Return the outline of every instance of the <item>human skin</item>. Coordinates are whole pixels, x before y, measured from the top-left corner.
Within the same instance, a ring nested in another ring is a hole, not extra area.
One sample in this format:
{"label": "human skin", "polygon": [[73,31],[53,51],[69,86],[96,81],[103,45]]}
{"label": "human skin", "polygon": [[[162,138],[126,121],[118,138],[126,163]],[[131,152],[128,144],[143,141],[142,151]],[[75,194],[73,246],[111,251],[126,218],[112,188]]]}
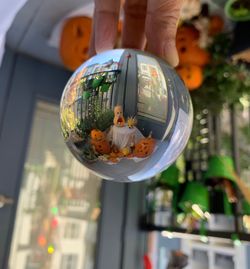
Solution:
{"label": "human skin", "polygon": [[146,50],[166,60],[170,65],[174,66],[178,65],[178,56],[175,43],[176,32],[182,4],[182,0],[125,0],[124,4],[117,0],[95,0],[94,20],[89,54],[92,56],[106,50],[113,49],[116,41],[117,27],[121,7],[124,7],[124,19],[122,33],[122,47],[144,50],[146,45]]}

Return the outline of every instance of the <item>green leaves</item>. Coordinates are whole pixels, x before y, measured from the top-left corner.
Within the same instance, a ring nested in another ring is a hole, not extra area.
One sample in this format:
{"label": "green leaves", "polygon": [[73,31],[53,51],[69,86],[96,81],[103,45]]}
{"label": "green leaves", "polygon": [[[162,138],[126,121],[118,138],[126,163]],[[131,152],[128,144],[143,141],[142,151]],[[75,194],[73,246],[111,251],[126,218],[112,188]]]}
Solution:
{"label": "green leaves", "polygon": [[224,104],[233,104],[239,102],[239,99],[245,94],[250,95],[250,73],[245,64],[241,63],[237,64],[233,62],[227,57],[229,52],[230,41],[231,39],[230,35],[224,33],[216,36],[213,43],[209,49],[212,57],[211,63],[204,68],[204,81],[201,87],[195,91],[191,92],[191,96],[193,101],[195,110],[201,110],[205,108],[217,113],[221,110]]}

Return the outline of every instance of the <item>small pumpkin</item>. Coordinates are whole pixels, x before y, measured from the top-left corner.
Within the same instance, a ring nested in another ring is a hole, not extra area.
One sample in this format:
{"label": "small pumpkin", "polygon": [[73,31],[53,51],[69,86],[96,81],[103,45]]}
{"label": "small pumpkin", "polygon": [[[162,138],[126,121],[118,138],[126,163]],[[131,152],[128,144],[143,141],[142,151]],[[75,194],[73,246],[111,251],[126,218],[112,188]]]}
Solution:
{"label": "small pumpkin", "polygon": [[221,32],[222,32],[224,26],[224,22],[222,18],[220,16],[216,15],[212,15],[210,18],[209,25],[209,35],[212,35],[213,36],[220,33]]}
{"label": "small pumpkin", "polygon": [[60,54],[63,64],[69,69],[73,71],[83,63],[88,58],[88,54],[89,44],[92,26],[92,19],[88,17],[79,16],[68,19],[64,25],[61,36],[60,45]]}
{"label": "small pumpkin", "polygon": [[177,47],[177,49],[179,57],[179,61],[180,65],[192,64],[200,66],[203,66],[209,63],[210,61],[210,54],[205,50],[201,48],[196,44],[191,44],[187,42],[183,42],[182,46]]}
{"label": "small pumpkin", "polygon": [[196,28],[192,26],[185,25],[183,26],[182,26],[177,29],[176,40],[176,46],[178,47],[182,45],[184,41],[184,43],[189,42],[193,42],[198,40],[199,38],[199,32]]}
{"label": "small pumpkin", "polygon": [[101,131],[97,129],[94,129],[92,130],[90,135],[92,140],[100,141],[104,139],[105,139],[105,134]]}
{"label": "small pumpkin", "polygon": [[110,146],[108,142],[109,141],[104,140],[100,141],[96,141],[92,140],[91,143],[94,148],[95,151],[100,154],[109,154],[110,152]]}
{"label": "small pumpkin", "polygon": [[150,156],[153,152],[155,147],[156,141],[150,136],[146,138],[142,138],[135,146],[134,153],[133,153],[135,157],[142,158],[144,158]]}
{"label": "small pumpkin", "polygon": [[105,133],[97,129],[93,129],[91,132],[90,137],[91,135],[91,144],[94,148],[95,151],[100,154],[109,154],[111,152],[111,148],[109,143],[106,139]]}
{"label": "small pumpkin", "polygon": [[190,90],[194,90],[200,87],[203,81],[203,75],[202,68],[199,66],[191,64],[187,65],[181,66],[178,66],[176,69],[177,73],[179,74],[187,88]]}

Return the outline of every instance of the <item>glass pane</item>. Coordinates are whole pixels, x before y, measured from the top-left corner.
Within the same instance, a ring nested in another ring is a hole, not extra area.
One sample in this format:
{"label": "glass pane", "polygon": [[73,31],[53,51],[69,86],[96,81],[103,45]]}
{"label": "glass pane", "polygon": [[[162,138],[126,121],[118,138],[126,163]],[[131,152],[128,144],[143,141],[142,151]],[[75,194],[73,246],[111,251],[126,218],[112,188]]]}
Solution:
{"label": "glass pane", "polygon": [[231,124],[230,111],[228,107],[225,107],[222,112],[221,115],[220,120],[221,118],[221,154],[231,156],[232,154],[232,139]]}
{"label": "glass pane", "polygon": [[138,115],[144,116],[164,123],[166,122],[167,114],[167,87],[164,75],[159,64],[156,60],[151,57],[146,56],[142,55],[137,55],[138,75]]}
{"label": "glass pane", "polygon": [[59,116],[59,107],[54,105],[49,104],[42,102],[38,102],[34,118],[27,158],[25,165],[16,216],[14,232],[12,240],[11,251],[9,262],[9,269],[90,269],[94,268],[94,254],[97,230],[97,220],[100,213],[99,200],[99,195],[101,180],[92,174],[80,164],[77,160],[73,158],[64,144],[63,139],[60,133]]}
{"label": "glass pane", "polygon": [[250,105],[248,100],[242,98],[243,103],[242,107],[238,107],[236,114],[237,119],[236,120],[236,121],[238,125],[238,140],[239,146],[240,166],[241,178],[246,182],[249,187],[250,185]]}

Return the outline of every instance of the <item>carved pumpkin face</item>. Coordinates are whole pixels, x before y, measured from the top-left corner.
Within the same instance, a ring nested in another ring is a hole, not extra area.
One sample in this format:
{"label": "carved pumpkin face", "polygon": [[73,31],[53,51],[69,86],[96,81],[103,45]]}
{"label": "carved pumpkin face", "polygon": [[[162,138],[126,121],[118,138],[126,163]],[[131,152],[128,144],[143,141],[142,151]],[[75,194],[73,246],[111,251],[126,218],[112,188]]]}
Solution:
{"label": "carved pumpkin face", "polygon": [[199,31],[192,26],[182,26],[177,29],[176,40],[176,45],[177,47],[183,43],[184,42],[190,42],[197,41],[199,38]]}
{"label": "carved pumpkin face", "polygon": [[194,44],[193,45],[186,42],[183,42],[183,44],[177,48],[178,52],[180,65],[191,64],[200,65],[198,66],[203,66],[209,63],[210,59],[210,56],[208,52],[203,49],[201,49],[198,45]]}
{"label": "carved pumpkin face", "polygon": [[61,35],[60,48],[60,55],[64,65],[70,70],[74,70],[82,64],[88,58],[88,54],[89,44],[91,32],[92,19],[87,17],[80,16],[78,17],[74,17],[67,20],[65,24]]}
{"label": "carved pumpkin face", "polygon": [[189,64],[191,65],[180,66],[176,68],[177,73],[178,73],[184,82],[184,83],[189,90],[194,90],[200,87],[203,81],[203,77],[202,68],[199,66]]}
{"label": "carved pumpkin face", "polygon": [[105,139],[105,134],[101,131],[97,129],[93,129],[91,132],[91,139],[93,140],[100,141]]}
{"label": "carved pumpkin face", "polygon": [[149,137],[141,139],[135,146],[134,155],[135,156],[139,158],[144,158],[150,156],[152,154],[155,147],[155,140],[153,138]]}

